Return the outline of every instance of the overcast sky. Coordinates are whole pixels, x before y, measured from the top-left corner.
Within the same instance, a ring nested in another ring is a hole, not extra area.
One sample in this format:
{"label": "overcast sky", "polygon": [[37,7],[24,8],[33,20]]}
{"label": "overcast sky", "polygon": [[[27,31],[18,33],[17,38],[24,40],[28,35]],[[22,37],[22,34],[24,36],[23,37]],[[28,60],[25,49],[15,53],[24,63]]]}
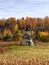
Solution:
{"label": "overcast sky", "polygon": [[49,16],[49,0],[0,0],[0,18],[5,18],[14,17],[19,18],[28,16],[31,17],[42,17]]}

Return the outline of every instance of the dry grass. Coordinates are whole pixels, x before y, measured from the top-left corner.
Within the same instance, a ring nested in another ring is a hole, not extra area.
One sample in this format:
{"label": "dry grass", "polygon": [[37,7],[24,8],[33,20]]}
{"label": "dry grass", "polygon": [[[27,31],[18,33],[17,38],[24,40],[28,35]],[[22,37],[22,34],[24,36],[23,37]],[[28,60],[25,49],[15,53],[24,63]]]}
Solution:
{"label": "dry grass", "polygon": [[40,59],[34,58],[25,58],[21,59],[23,58],[10,57],[6,58],[8,57],[3,57],[1,58],[0,59],[0,65],[49,65],[49,59],[45,59],[41,58]]}
{"label": "dry grass", "polygon": [[15,46],[6,47],[8,48],[8,51],[4,53],[0,54],[0,65],[49,65],[49,46],[44,46],[46,47],[41,46],[43,47],[39,46],[34,47],[26,46],[17,46],[13,47]]}

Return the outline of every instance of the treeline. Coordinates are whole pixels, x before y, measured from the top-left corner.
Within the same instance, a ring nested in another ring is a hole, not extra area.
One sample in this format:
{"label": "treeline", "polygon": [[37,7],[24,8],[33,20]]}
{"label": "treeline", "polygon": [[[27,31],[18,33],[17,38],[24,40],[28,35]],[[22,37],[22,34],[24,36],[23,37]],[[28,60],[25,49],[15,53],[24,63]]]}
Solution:
{"label": "treeline", "polygon": [[[1,41],[19,41],[19,40],[22,41],[23,37],[21,36],[22,35],[23,31],[26,31],[26,28],[28,28],[28,31],[31,31],[31,32],[33,31],[35,34],[34,34],[37,39],[41,40],[41,38],[40,37],[43,32],[45,34],[46,33],[46,34],[49,33],[49,17],[48,16],[44,18],[31,18],[31,17],[26,17],[26,19],[23,17],[21,19],[16,19],[14,17],[8,18],[8,19],[2,19],[2,20],[0,20],[0,39]],[[48,37],[48,40],[49,40],[49,37]],[[39,33],[40,32],[40,33]],[[42,32],[42,33],[41,32]],[[45,32],[45,33],[44,32]],[[47,32],[47,33],[46,32]],[[41,33],[41,34],[40,34]],[[40,35],[39,34],[40,34]],[[45,39],[44,40],[45,40]]]}

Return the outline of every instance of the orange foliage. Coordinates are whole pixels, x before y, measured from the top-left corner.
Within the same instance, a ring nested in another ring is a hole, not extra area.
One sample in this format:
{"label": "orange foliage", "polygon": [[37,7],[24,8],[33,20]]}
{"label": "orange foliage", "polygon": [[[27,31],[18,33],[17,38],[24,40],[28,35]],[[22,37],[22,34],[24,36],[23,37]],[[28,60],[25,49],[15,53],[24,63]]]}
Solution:
{"label": "orange foliage", "polygon": [[7,19],[7,23],[9,24],[13,24],[16,23],[16,19],[14,17],[10,17],[12,18]]}
{"label": "orange foliage", "polygon": [[10,34],[12,37],[12,33],[10,29],[4,29],[3,34],[4,38],[7,34]]}
{"label": "orange foliage", "polygon": [[39,30],[39,33],[40,37],[44,36],[48,36],[49,34],[48,32],[40,32]]}

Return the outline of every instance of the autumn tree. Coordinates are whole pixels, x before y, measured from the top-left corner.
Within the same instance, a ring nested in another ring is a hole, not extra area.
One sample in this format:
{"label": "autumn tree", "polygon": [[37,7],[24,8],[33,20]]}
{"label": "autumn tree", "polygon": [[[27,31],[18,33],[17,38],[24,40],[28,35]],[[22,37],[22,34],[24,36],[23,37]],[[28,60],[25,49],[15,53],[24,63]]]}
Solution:
{"label": "autumn tree", "polygon": [[30,25],[32,30],[35,30],[37,26],[36,21],[35,17],[34,19],[33,17],[30,24],[32,24],[32,26]]}
{"label": "autumn tree", "polygon": [[1,34],[3,34],[3,38],[1,38],[5,41],[9,41],[12,40],[12,35],[13,37],[11,30],[9,29],[4,29],[3,33]]}
{"label": "autumn tree", "polygon": [[13,27],[14,27],[16,23],[16,19],[13,17],[12,17],[8,19],[7,20],[5,25],[13,32]]}
{"label": "autumn tree", "polygon": [[16,41],[22,41],[22,36],[21,38],[22,35],[20,30],[18,29],[14,32],[13,36],[13,40]]}
{"label": "autumn tree", "polygon": [[41,31],[43,32],[39,31],[38,35],[39,33],[39,37],[38,40],[44,42],[49,42],[49,33],[47,32],[45,32]]}
{"label": "autumn tree", "polygon": [[16,19],[13,17],[9,18],[8,17],[7,22],[8,24],[12,24],[11,25],[16,23]]}
{"label": "autumn tree", "polygon": [[29,30],[34,30],[36,27],[36,19],[35,18],[27,17],[26,18],[25,22],[26,20],[26,26],[27,26],[31,29]]}
{"label": "autumn tree", "polygon": [[24,18],[21,19],[22,26],[23,30],[26,26],[26,23]]}
{"label": "autumn tree", "polygon": [[45,26],[45,30],[48,31],[49,31],[49,17],[48,16],[44,18]]}
{"label": "autumn tree", "polygon": [[2,32],[4,30],[5,26],[5,24],[6,20],[0,20],[0,32]]}
{"label": "autumn tree", "polygon": [[14,30],[14,32],[18,30],[18,24],[15,24],[13,28]]}
{"label": "autumn tree", "polygon": [[29,17],[26,17],[25,23],[26,21],[26,27],[29,27],[30,29],[30,21]]}

